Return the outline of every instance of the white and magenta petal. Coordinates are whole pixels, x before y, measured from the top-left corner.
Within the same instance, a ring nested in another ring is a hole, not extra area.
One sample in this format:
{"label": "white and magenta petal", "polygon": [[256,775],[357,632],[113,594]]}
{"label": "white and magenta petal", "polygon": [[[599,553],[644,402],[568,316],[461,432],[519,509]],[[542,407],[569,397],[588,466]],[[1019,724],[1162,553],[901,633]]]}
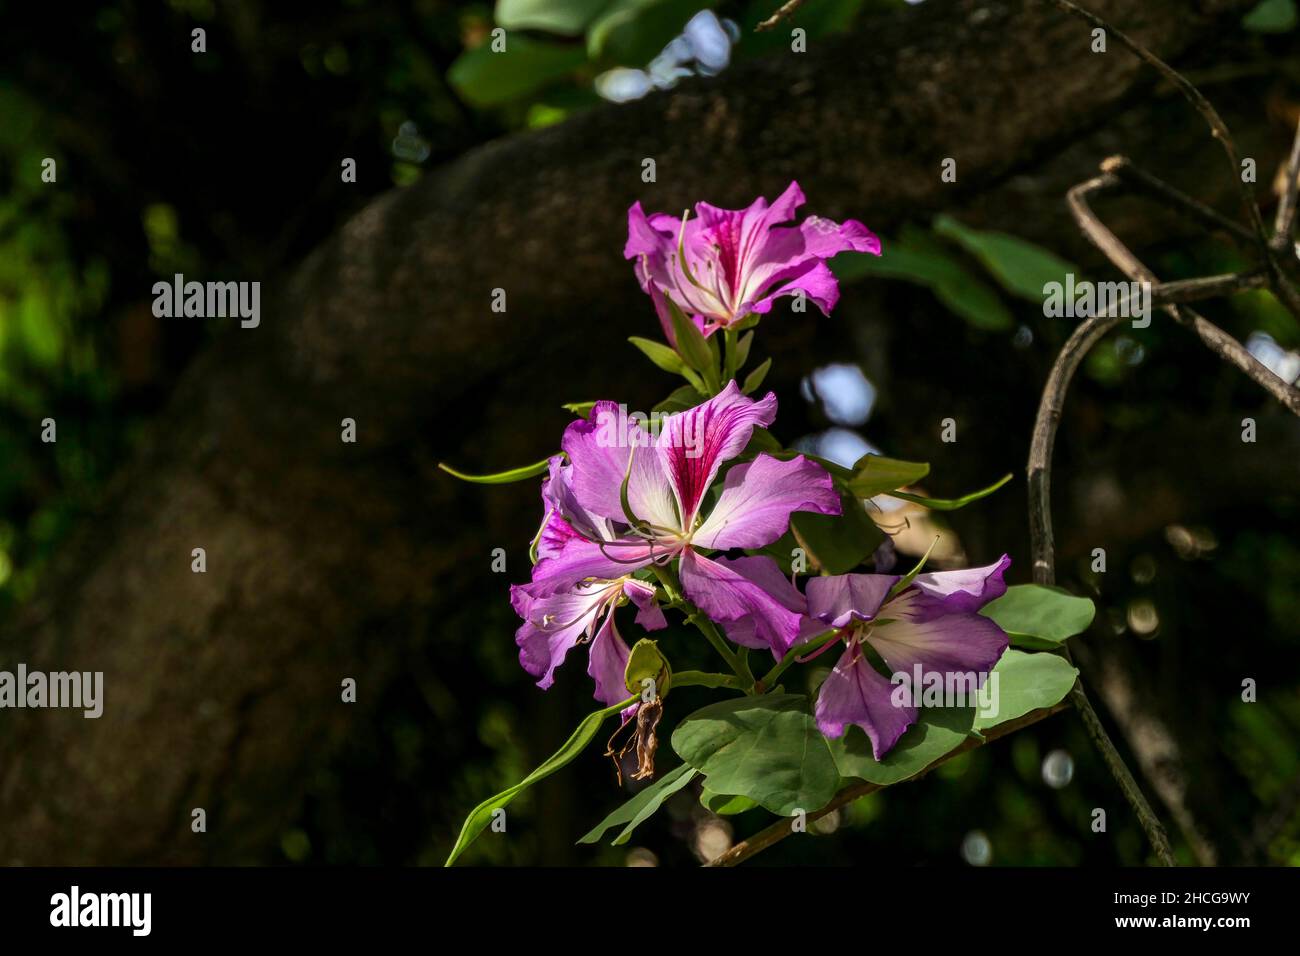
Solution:
{"label": "white and magenta petal", "polygon": [[635,620],[637,624],[647,630],[659,630],[667,627],[667,621],[655,598],[656,590],[654,586],[634,578],[628,578],[623,585],[623,592],[638,610]]}
{"label": "white and magenta petal", "polygon": [[770,425],[775,417],[777,404],[775,396],[771,391],[760,401],[752,400],[742,394],[733,380],[717,395],[697,407],[668,416],[657,441],[661,464],[675,495],[681,518],[679,528],[688,529],[693,525],[701,500],[716,476],[721,464],[739,455],[749,442],[755,427]]}
{"label": "white and magenta petal", "polygon": [[511,586],[511,600],[516,612],[525,620],[516,631],[516,643],[519,648],[519,660],[524,669],[538,679],[538,686],[546,690],[554,681],[554,671],[564,660],[568,652],[590,632],[605,596],[605,587],[590,587],[549,594],[542,593],[535,585]]}

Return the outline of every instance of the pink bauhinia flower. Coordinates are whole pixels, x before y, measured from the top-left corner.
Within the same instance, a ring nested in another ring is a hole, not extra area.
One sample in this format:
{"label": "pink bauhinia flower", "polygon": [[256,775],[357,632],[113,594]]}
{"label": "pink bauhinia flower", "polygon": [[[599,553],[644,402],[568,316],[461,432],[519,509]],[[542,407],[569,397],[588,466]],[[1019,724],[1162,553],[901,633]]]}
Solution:
{"label": "pink bauhinia flower", "polygon": [[838,299],[838,285],[825,260],[845,250],[880,255],[880,240],[861,223],[850,219],[841,224],[812,215],[797,226],[786,226],[806,199],[796,181],[770,207],[762,196],[744,210],[726,210],[702,202],[696,204],[696,217],[683,219],[662,213],[646,214],[638,201],[630,208],[625,257],[634,261],[641,288],[651,295],[669,343],[676,342],[665,297],[691,318],[707,337],[719,329],[733,328],[751,315],[768,313],[777,297],[803,293],[827,315]]}
{"label": "pink bauhinia flower", "polygon": [[[758,584],[707,554],[715,551],[762,548],[784,535],[793,511],[839,514],[842,507],[828,472],[800,455],[786,462],[766,454],[731,466],[711,507],[706,500],[723,464],[741,455],[756,428],[772,423],[777,401],[771,392],[759,402],[746,398],[732,381],[719,395],[692,409],[665,417],[657,435],[622,417],[612,402],[597,402],[587,419],[572,423],[561,444],[569,462],[561,471],[563,483],[548,482],[549,511],[527,596],[535,602],[549,595],[580,595],[594,601],[593,582],[623,582],[624,594],[636,601],[635,571],[677,560],[683,594],[716,622],[752,620],[754,633],[766,646],[788,648],[799,638],[802,619]],[[567,636],[545,641],[529,632],[530,655],[520,657],[533,673],[554,668],[556,649],[574,646]],[[524,615],[536,623],[537,613]]]}

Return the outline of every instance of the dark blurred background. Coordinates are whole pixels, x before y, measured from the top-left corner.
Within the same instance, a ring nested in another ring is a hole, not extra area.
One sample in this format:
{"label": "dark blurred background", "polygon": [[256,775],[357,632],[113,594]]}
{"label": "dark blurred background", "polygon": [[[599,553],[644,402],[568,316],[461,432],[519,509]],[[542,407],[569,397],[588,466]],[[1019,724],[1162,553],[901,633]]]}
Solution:
{"label": "dark blurred background", "polygon": [[[149,289],[158,278],[281,277],[383,192],[417,189],[423,178],[490,141],[612,110],[658,76],[648,67],[703,6],[698,0],[568,0],[500,5],[529,25],[510,30],[515,56],[491,56],[491,4],[176,1],[3,5],[0,35],[0,663],[83,669],[85,658],[61,655],[75,629],[25,642],[89,575],[131,575],[94,561],[114,533],[113,502],[180,420],[166,410],[205,401],[202,362],[236,359],[231,323],[155,319]],[[473,446],[463,436],[496,377],[531,376],[535,365],[490,366],[458,402],[414,413],[410,452],[381,451],[407,479],[372,486],[339,521],[374,522],[376,540],[404,521],[408,499],[442,564],[423,564],[415,551],[386,559],[428,601],[397,614],[372,585],[329,584],[361,612],[346,627],[365,634],[364,664],[331,673],[363,675],[358,708],[317,742],[293,739],[294,709],[263,720],[251,695],[213,768],[178,749],[172,820],[113,815],[159,783],[87,774],[64,800],[54,750],[93,768],[105,744],[81,744],[82,722],[33,731],[0,713],[0,791],[24,813],[0,816],[4,861],[436,864],[444,858],[467,810],[544,760],[593,706],[585,669],[573,660],[545,694],[517,666],[506,584],[527,576],[526,547],[540,515],[536,484],[451,490],[433,460],[484,472],[535,460],[553,449],[567,418],[559,404],[610,396],[647,409],[675,385],[628,347],[566,357],[538,376],[510,431]],[[1188,862],[1300,864],[1300,423],[1160,315],[1144,330],[1120,329],[1089,355],[1067,403],[1054,468],[1059,583],[1096,600],[1099,616],[1077,653],[1102,714]],[[780,397],[779,437],[853,460],[863,450],[932,463],[927,493],[954,497],[1014,471],[1015,480],[988,499],[944,516],[911,509],[898,550],[915,554],[944,529],[942,564],[987,562],[1009,551],[1014,583],[1029,580],[1023,468],[1041,384],[1074,320],[1049,319],[986,255],[991,233],[1019,239],[998,254],[1031,270],[1049,252],[1095,278],[1116,278],[1068,220],[1063,191],[1118,151],[1231,215],[1233,182],[1197,115],[1149,75],[1073,136],[1037,146],[947,205],[878,223],[870,206],[818,206],[818,157],[798,173],[813,213],[860,219],[885,237],[880,269],[841,261],[843,301],[830,319],[775,310],[760,328],[754,354],[778,359],[767,383]],[[944,765],[929,778],[866,798],[757,858],[762,864],[891,862],[905,865],[1136,864],[1148,859],[1144,836],[1070,711]],[[464,859],[474,864],[693,864],[770,822],[761,809],[725,819],[706,812],[688,788],[624,848],[575,846],[573,841],[627,796],[596,749],[513,804],[507,836],[485,835]],[[1181,53],[1177,64],[1217,103],[1258,172],[1258,195],[1270,217],[1280,168],[1300,114],[1300,37],[1293,0],[1244,5]],[[809,0],[782,29],[755,33],[777,0],[716,4],[732,71],[790,56],[791,24],[817,43],[899,17],[942,19],[951,5],[880,0]],[[1163,279],[1208,275],[1244,264],[1234,247],[1143,200],[1105,199],[1098,210]],[[1264,291],[1206,304],[1205,312],[1289,381],[1300,375],[1300,324]],[[204,753],[203,721],[182,702],[113,728],[117,749],[181,747],[141,731],[152,720]],[[316,635],[271,665],[261,695],[339,653],[327,613]],[[156,604],[215,619],[230,607],[186,598],[162,580],[149,583]],[[694,197],[733,207],[772,187],[738,175],[729,195]],[[189,808],[206,804],[212,819],[208,843],[187,844]],[[672,696],[664,730],[709,696],[687,688]],[[693,666],[690,636],[669,634],[676,667]],[[691,74],[651,100],[719,82]],[[359,181],[340,187],[340,158],[356,158]],[[446,534],[451,525],[478,525],[478,546]],[[530,317],[530,322],[601,322],[599,314]],[[491,573],[489,550],[508,548],[509,574]],[[649,302],[641,302],[640,335],[658,332]],[[284,788],[273,767],[289,758],[296,786]],[[58,443],[42,444],[40,421],[57,420]],[[1257,442],[1240,441],[1243,417],[1257,420]],[[890,266],[890,248],[909,249],[913,265]],[[1107,833],[1090,831],[1096,807],[1108,809]],[[625,208],[608,208],[605,232],[620,229]],[[39,178],[44,158],[57,160],[57,184]],[[285,617],[311,616],[312,590]],[[1244,679],[1258,682],[1258,703],[1242,702]],[[208,642],[189,649],[196,661],[222,652]],[[206,53],[191,51],[193,29],[206,30]],[[957,422],[957,442],[940,440],[945,418]],[[1105,548],[1106,573],[1092,572],[1093,549]],[[630,267],[614,280],[636,301]],[[313,692],[337,699],[337,677]]]}

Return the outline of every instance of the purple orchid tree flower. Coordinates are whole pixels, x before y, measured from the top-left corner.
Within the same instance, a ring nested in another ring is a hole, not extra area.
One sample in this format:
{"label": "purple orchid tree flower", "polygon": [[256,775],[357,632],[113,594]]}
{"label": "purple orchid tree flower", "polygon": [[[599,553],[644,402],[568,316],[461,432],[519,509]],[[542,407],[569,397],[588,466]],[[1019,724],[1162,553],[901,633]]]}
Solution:
{"label": "purple orchid tree flower", "polygon": [[[588,643],[588,673],[595,681],[595,697],[609,706],[628,698],[623,678],[630,651],[617,629],[614,611],[629,602],[637,607],[636,623],[649,631],[666,627],[666,617],[656,603],[654,586],[624,573],[608,579],[587,579],[559,589],[553,580],[511,586],[511,604],[524,621],[515,634],[521,664],[545,690],[553,684],[555,670],[577,644]],[[550,474],[541,487],[546,514],[537,539],[537,555],[543,562],[559,554],[568,540],[613,541],[616,537],[612,521],[586,511],[575,499],[571,485],[573,468],[559,455],[550,458]]]}
{"label": "purple orchid tree flower", "polygon": [[[890,590],[902,579],[894,575],[856,574],[810,578],[807,587],[808,614],[824,626],[836,628],[846,648],[832,672],[820,688],[815,710],[818,726],[827,738],[840,738],[852,723],[868,734],[876,760],[881,759],[917,719],[915,675],[972,675],[974,689],[982,687],[985,679],[1009,645],[1008,635],[992,620],[977,613],[986,604],[1006,592],[1003,574],[1011,561],[1006,555],[988,567],[917,575],[907,587],[891,597]],[[868,645],[889,670],[912,689],[913,700],[899,704],[894,696],[895,684],[876,670],[866,654]]]}
{"label": "purple orchid tree flower", "polygon": [[744,210],[725,210],[703,202],[696,203],[696,218],[683,220],[663,213],[646,214],[638,201],[629,209],[629,230],[624,255],[635,262],[636,278],[652,299],[669,343],[676,345],[666,297],[695,322],[705,336],[737,326],[749,316],[768,313],[777,297],[803,293],[828,315],[839,297],[837,282],[825,260],[845,250],[880,255],[880,240],[859,221],[847,220],[841,224],[812,215],[797,226],[786,226],[806,199],[796,181],[770,206],[762,196]]}
{"label": "purple orchid tree flower", "polygon": [[707,557],[707,552],[766,547],[786,532],[793,511],[838,515],[842,507],[829,473],[801,455],[786,461],[764,454],[730,467],[710,508],[709,494],[723,465],[742,454],[756,427],[770,424],[776,413],[776,397],[770,393],[759,402],[743,396],[733,380],[721,393],[695,408],[665,417],[657,433],[645,429],[610,402],[596,403],[587,419],[570,424],[561,443],[571,469],[541,537],[547,549],[534,568],[530,594],[570,593],[585,582],[621,580],[643,568],[664,568],[676,558],[683,594],[713,620],[722,623],[752,619],[755,634],[769,646],[792,647],[804,626],[802,616],[725,562]]}

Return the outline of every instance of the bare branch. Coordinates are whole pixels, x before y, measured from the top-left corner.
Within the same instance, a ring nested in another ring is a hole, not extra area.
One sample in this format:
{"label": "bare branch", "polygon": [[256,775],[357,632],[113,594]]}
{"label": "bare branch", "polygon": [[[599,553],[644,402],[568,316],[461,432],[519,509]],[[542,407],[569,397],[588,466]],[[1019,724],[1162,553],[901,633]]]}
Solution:
{"label": "bare branch", "polygon": [[782,21],[792,16],[803,4],[805,0],[788,0],[769,17],[756,25],[756,31],[767,31],[775,28]]}

